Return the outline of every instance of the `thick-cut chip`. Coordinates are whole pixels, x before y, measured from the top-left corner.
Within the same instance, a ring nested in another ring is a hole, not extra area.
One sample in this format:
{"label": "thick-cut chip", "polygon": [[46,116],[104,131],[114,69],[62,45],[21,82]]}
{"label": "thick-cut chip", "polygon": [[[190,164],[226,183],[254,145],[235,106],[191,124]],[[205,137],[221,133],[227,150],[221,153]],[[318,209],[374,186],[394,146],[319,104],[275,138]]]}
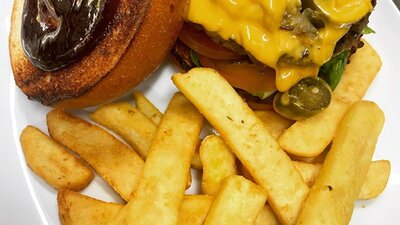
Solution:
{"label": "thick-cut chip", "polygon": [[156,131],[157,127],[151,120],[137,109],[127,102],[121,102],[117,103],[113,103],[103,106],[99,108],[94,112],[89,115],[91,119],[100,124],[114,131],[118,134],[132,146],[138,152],[142,159],[146,158],[152,140]]}
{"label": "thick-cut chip", "polygon": [[[155,133],[157,129],[157,125],[146,116],[137,109],[127,102],[119,102],[105,105],[99,108],[94,112],[89,115],[91,119],[117,133],[133,147],[139,154],[144,161],[146,159],[149,149]],[[191,185],[192,176],[189,170],[188,176],[189,175],[187,187],[188,189]]]}
{"label": "thick-cut chip", "polygon": [[64,189],[78,191],[86,187],[91,181],[94,175],[91,169],[64,148],[63,146],[52,139],[35,127],[31,126],[27,126],[22,132],[20,138],[21,144],[25,157],[27,163],[34,173],[43,178],[48,184],[56,189]]}
{"label": "thick-cut chip", "polygon": [[[153,121],[127,102],[121,102],[119,103],[113,103],[101,107],[89,115],[90,118],[96,122],[106,127],[120,135],[129,145],[135,149],[144,160],[146,159],[151,143],[152,143],[157,126]],[[192,167],[201,170],[202,166],[197,150],[192,160]]]}
{"label": "thick-cut chip", "polygon": [[375,103],[364,101],[360,101],[353,104],[340,123],[331,148],[327,156],[319,174],[301,211],[298,218],[297,225],[318,225],[323,224],[327,225],[348,224],[351,218],[354,207],[354,203],[358,196],[369,169],[376,144],[384,122],[384,117],[383,113]]}
{"label": "thick-cut chip", "polygon": [[154,122],[154,124],[158,125],[161,119],[162,115],[162,114],[141,92],[135,92],[134,95],[135,100],[137,108],[145,115],[149,118]]}
{"label": "thick-cut chip", "polygon": [[114,203],[106,202],[89,197],[76,192],[69,191],[65,190],[59,190],[57,198],[59,211],[59,215],[60,221],[62,225],[106,225],[106,222],[114,218],[117,214],[123,207],[123,205]]}
{"label": "thick-cut chip", "polygon": [[319,156],[311,157],[304,157],[291,154],[290,153],[288,154],[290,158],[294,161],[298,161],[308,163],[323,163],[327,154],[328,153],[331,146],[329,145],[328,145],[323,152],[318,155]]}
{"label": "thick-cut chip", "polygon": [[178,220],[178,211],[183,199],[188,172],[190,168],[190,162],[197,146],[199,134],[202,126],[203,118],[196,108],[180,93],[176,93],[173,97],[159,125],[150,149],[139,185],[126,206],[120,212],[116,218],[112,220],[109,224],[122,225],[146,225],[150,224],[167,225],[175,225]]}
{"label": "thick-cut chip", "polygon": [[[115,217],[120,209],[122,209],[124,205],[120,204],[106,202],[89,197],[76,192],[64,190],[60,190],[58,193],[58,204],[60,220],[62,225],[104,225]],[[185,195],[179,211],[179,216],[177,225],[202,225],[212,204],[214,197],[203,195]],[[269,206],[265,205],[258,215],[254,224],[257,225],[279,225],[279,222]]]}
{"label": "thick-cut chip", "polygon": [[[383,192],[386,186],[389,179],[390,173],[390,162],[387,160],[379,160],[377,161],[372,161],[371,165],[368,171],[367,176],[364,182],[357,200],[363,200],[375,198]],[[303,179],[306,184],[311,187],[315,181],[320,171],[322,165],[318,163],[315,164],[295,161],[293,161],[296,167]],[[250,173],[246,169],[242,164],[239,164],[239,170],[242,175],[248,179],[252,181],[254,180]]]}
{"label": "thick-cut chip", "polygon": [[175,74],[172,78],[175,84],[202,113],[221,135],[225,142],[245,166],[254,178],[256,182],[268,191],[269,196],[268,200],[271,206],[282,223],[286,225],[294,224],[303,202],[308,194],[309,189],[302,179],[291,160],[281,148],[260,120],[222,76],[212,69],[196,68],[185,74]]}
{"label": "thick-cut chip", "polygon": [[371,46],[364,40],[365,45],[356,52],[351,58],[351,63],[347,65],[346,69],[338,86],[333,93],[332,100],[328,108],[322,112],[305,120],[298,121],[285,131],[279,139],[279,143],[283,149],[292,154],[305,157],[311,157],[319,155],[332,140],[339,123],[345,113],[354,102],[360,100],[364,95],[380,68],[382,63],[379,56]]}
{"label": "thick-cut chip", "polygon": [[[123,207],[125,205],[106,202],[89,197],[76,192],[61,190],[58,193],[58,203],[60,220],[62,225],[106,225],[108,221],[112,220]],[[185,196],[179,211],[179,217],[177,225],[202,225],[213,200],[213,197],[204,195],[189,195]]]}
{"label": "thick-cut chip", "polygon": [[202,161],[203,165],[202,186],[202,190],[203,194],[212,195],[216,195],[224,179],[232,175],[237,175],[236,162],[236,158],[230,149],[226,146],[224,142],[219,136],[213,135],[208,135],[202,142],[200,148],[200,157]]}
{"label": "thick-cut chip", "polygon": [[[380,160],[376,161],[372,161],[366,177],[364,181],[360,192],[357,199],[359,200],[363,200],[375,198],[383,192],[389,179],[390,173],[390,162],[387,160]],[[322,164],[312,164],[301,162],[294,162],[301,175],[306,183],[310,186],[314,183],[320,171]]]}
{"label": "thick-cut chip", "polygon": [[304,157],[298,156],[288,153],[288,155],[292,160],[293,161],[297,161],[307,163],[323,163],[318,159],[321,159],[317,157],[319,156],[315,157]]}
{"label": "thick-cut chip", "polygon": [[272,110],[258,110],[253,112],[256,114],[256,115],[264,124],[270,132],[273,137],[277,140],[285,129],[289,128],[289,127],[295,122],[284,117]]}
{"label": "thick-cut chip", "polygon": [[280,224],[276,216],[273,212],[269,205],[266,204],[263,208],[259,213],[254,224],[255,225],[280,225]]}
{"label": "thick-cut chip", "polygon": [[237,162],[237,166],[240,173],[240,175],[244,176],[247,179],[253,182],[255,182],[255,181],[251,174],[250,173],[241,162]]}
{"label": "thick-cut chip", "polygon": [[320,164],[316,164],[306,163],[302,162],[294,161],[297,171],[298,170],[302,177],[305,183],[310,186],[314,183],[320,171],[322,165]]}
{"label": "thick-cut chip", "polygon": [[203,223],[214,199],[212,196],[202,195],[186,195],[181,205],[179,213],[178,221],[177,225],[203,225]]}
{"label": "thick-cut chip", "polygon": [[201,160],[199,152],[199,149],[197,148],[194,155],[193,156],[191,163],[191,166],[192,168],[201,170],[203,166]]}
{"label": "thick-cut chip", "polygon": [[138,156],[136,152],[124,144],[102,128],[91,124],[84,120],[68,114],[60,110],[53,110],[47,114],[47,124],[50,134],[53,138],[69,148],[94,168],[99,175],[124,199],[128,200],[131,194],[136,187],[142,174],[142,170],[144,166],[144,161]]}
{"label": "thick-cut chip", "polygon": [[390,173],[391,168],[390,161],[386,160],[377,160],[379,161],[374,161],[372,162],[367,174],[365,181],[364,179],[363,185],[360,192],[358,196],[358,199],[364,199],[362,200],[375,198],[379,195],[384,191],[389,179]]}
{"label": "thick-cut chip", "polygon": [[257,216],[265,204],[267,197],[266,191],[264,189],[241,176],[235,175],[226,179],[221,186],[220,189],[213,202],[205,220],[204,225],[254,225]]}

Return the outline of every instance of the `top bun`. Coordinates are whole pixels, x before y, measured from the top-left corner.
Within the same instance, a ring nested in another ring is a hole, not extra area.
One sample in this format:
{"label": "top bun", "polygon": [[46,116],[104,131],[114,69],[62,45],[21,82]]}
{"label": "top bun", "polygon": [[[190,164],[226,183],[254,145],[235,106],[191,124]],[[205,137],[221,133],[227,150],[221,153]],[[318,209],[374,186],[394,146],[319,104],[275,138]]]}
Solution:
{"label": "top bun", "polygon": [[165,59],[173,45],[178,35],[183,22],[184,15],[187,4],[185,0],[119,0],[119,5],[109,30],[92,51],[77,62],[53,72],[44,71],[34,66],[25,55],[21,42],[21,25],[24,0],[15,0],[13,10],[9,43],[11,63],[16,84],[29,98],[50,106],[64,109],[83,108],[106,102],[123,94],[149,76]]}

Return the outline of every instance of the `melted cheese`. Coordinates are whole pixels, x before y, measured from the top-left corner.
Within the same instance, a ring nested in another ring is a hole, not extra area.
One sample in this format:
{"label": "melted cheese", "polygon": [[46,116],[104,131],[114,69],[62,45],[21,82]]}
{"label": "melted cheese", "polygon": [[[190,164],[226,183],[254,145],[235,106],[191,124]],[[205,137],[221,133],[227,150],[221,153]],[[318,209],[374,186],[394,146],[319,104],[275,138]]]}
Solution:
{"label": "melted cheese", "polygon": [[314,0],[315,5],[324,13],[335,23],[342,23],[347,24],[356,22],[362,18],[365,14],[373,9],[373,7],[370,0]]}
{"label": "melted cheese", "polygon": [[[279,91],[286,91],[304,77],[315,76],[318,74],[319,67],[330,59],[333,53],[337,41],[347,32],[349,27],[345,23],[359,20],[372,9],[370,0],[352,0],[357,3],[352,4],[347,0],[314,0],[314,3],[321,12],[325,14],[324,21],[324,28],[319,29],[315,38],[306,38],[295,34],[290,30],[281,29],[282,21],[287,9],[301,8],[301,0],[191,0],[187,16],[188,21],[202,25],[207,31],[216,33],[226,40],[233,40],[238,44],[242,46],[253,56],[258,60],[276,70],[276,85]],[[305,51],[308,51],[308,56],[311,61],[310,65],[306,66],[283,65],[279,63],[279,59],[284,55],[296,60],[302,59]],[[346,18],[340,20],[343,14],[340,9],[347,10],[355,10],[350,13],[344,13]],[[329,4],[326,2],[336,2],[337,4]]]}

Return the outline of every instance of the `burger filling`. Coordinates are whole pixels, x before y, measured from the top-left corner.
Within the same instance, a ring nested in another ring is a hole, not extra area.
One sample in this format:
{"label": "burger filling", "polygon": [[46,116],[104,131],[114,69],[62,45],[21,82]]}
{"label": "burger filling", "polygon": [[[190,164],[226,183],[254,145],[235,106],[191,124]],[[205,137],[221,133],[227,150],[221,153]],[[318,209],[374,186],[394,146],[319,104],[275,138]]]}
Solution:
{"label": "burger filling", "polygon": [[331,58],[337,42],[349,31],[351,24],[357,22],[373,9],[372,5],[370,0],[355,0],[351,1],[343,0],[328,1],[324,0],[305,1],[295,0],[242,0],[238,1],[216,0],[191,0],[186,20],[193,23],[202,25],[207,31],[217,33],[223,40],[232,40],[248,51],[255,59],[276,70],[276,85],[278,90],[282,92],[286,91],[304,77],[317,76],[320,67]]}
{"label": "burger filling", "polygon": [[[187,17],[188,22],[181,33],[180,40],[176,45],[182,49],[188,45],[186,61],[186,69],[200,64],[217,69],[234,87],[245,91],[265,102],[271,102],[274,93],[301,93],[290,89],[297,89],[311,82],[299,82],[303,79],[309,77],[314,79],[319,75],[322,79],[312,81],[309,89],[305,88],[307,99],[302,99],[295,95],[296,101],[305,100],[301,103],[307,111],[314,106],[307,105],[310,99],[324,99],[317,103],[321,107],[315,111],[305,113],[306,116],[286,116],[295,119],[299,119],[307,117],[324,109],[329,105],[331,92],[337,85],[351,54],[355,52],[357,48],[362,46],[360,39],[366,29],[369,14],[375,5],[375,1],[365,0],[354,0],[350,1],[340,0],[331,1],[317,0],[269,0],[265,1],[257,0],[228,1],[224,0],[191,0]],[[275,85],[257,85],[255,89],[248,85],[240,85],[237,83],[261,83],[263,79],[258,76],[249,75],[249,70],[244,77],[237,80],[237,69],[250,68],[249,63],[259,68],[251,71],[268,77]],[[207,37],[198,38],[199,34],[194,39],[192,34],[200,32]],[[218,43],[219,48],[210,44],[210,39],[214,45]],[[253,82],[245,81],[253,78]],[[291,109],[284,111],[300,111]],[[227,53],[233,53],[226,58]],[[175,59],[178,54],[174,51]],[[323,85],[324,81],[330,85]],[[232,75],[236,80],[232,81]]]}

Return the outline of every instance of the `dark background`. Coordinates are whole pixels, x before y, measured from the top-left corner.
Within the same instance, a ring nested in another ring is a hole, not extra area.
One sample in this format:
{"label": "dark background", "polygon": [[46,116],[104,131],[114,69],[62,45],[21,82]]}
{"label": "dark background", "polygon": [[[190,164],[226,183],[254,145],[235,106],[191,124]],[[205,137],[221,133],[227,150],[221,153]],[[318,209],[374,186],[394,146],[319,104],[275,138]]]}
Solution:
{"label": "dark background", "polygon": [[400,10],[400,0],[393,0],[399,10]]}

